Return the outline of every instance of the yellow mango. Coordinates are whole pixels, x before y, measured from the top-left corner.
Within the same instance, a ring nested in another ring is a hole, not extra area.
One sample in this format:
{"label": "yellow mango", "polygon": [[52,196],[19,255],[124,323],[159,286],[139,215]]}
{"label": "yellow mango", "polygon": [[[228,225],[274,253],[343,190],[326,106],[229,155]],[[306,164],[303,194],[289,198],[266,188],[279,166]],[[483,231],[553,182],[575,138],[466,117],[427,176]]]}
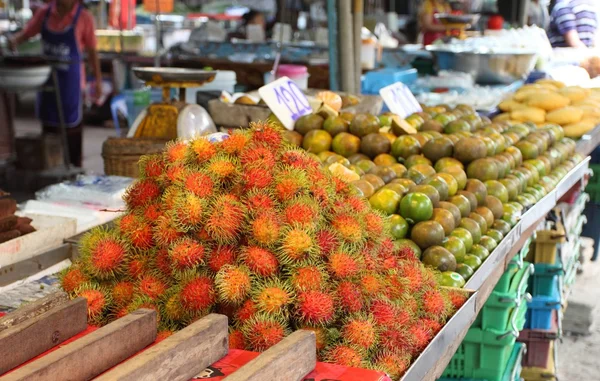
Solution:
{"label": "yellow mango", "polygon": [[570,99],[562,95],[555,93],[547,92],[549,93],[544,93],[534,94],[528,97],[525,103],[529,106],[539,108],[548,111],[550,111],[564,107],[570,104]]}
{"label": "yellow mango", "polygon": [[543,123],[545,120],[546,113],[544,109],[533,107],[527,107],[518,109],[511,112],[510,115],[511,119],[512,119],[524,122],[529,121],[535,123]]}
{"label": "yellow mango", "polygon": [[565,125],[569,124],[576,123],[582,120],[583,116],[583,111],[579,108],[572,106],[568,106],[563,108],[551,111],[546,114],[546,121],[551,123],[555,123],[561,125]]}

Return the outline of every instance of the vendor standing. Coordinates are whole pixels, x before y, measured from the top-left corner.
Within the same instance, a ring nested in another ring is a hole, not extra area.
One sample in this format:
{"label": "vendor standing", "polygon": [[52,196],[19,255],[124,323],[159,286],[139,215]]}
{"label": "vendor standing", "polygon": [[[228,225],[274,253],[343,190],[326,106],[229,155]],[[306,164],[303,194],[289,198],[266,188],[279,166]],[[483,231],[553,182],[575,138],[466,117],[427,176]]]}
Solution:
{"label": "vendor standing", "polygon": [[422,4],[419,14],[419,22],[423,40],[423,45],[430,45],[436,40],[445,36],[447,28],[434,16],[437,14],[448,14],[452,13],[452,9],[449,3],[443,0],[425,0]]}
{"label": "vendor standing", "polygon": [[[96,46],[94,19],[78,0],[55,0],[40,8],[20,33],[13,35],[9,41],[12,49],[27,40],[41,33],[43,51],[45,55],[67,60],[68,64],[57,66],[57,74],[65,123],[67,128],[67,138],[71,164],[78,167],[82,166],[82,150],[83,130],[82,126],[83,108],[83,90],[85,86],[84,52],[87,52],[89,65],[93,71],[95,78],[95,96],[100,97],[102,90],[102,84],[100,66]],[[38,98],[38,113],[43,125],[43,133],[48,134],[60,134],[57,101],[54,92],[41,92]]]}
{"label": "vendor standing", "polygon": [[595,44],[597,25],[597,12],[598,2],[595,0],[557,0],[551,11],[551,20],[548,33],[550,41],[553,47],[572,47],[581,48],[590,47]]}

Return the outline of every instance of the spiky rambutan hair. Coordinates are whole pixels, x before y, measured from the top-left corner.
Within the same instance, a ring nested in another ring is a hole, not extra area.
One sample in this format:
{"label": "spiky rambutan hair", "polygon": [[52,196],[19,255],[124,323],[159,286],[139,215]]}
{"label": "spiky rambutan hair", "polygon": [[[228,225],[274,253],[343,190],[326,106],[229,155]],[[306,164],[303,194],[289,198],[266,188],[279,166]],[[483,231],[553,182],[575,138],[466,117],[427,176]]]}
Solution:
{"label": "spiky rambutan hair", "polygon": [[219,300],[224,303],[237,305],[243,302],[249,295],[251,289],[252,281],[248,268],[244,266],[224,265],[216,275],[215,282],[219,297]]}
{"label": "spiky rambutan hair", "polygon": [[284,318],[272,315],[268,315],[263,313],[258,313],[246,321],[241,327],[248,349],[256,351],[263,351],[280,342],[284,337],[290,333],[290,330]]}
{"label": "spiky rambutan hair", "polygon": [[276,279],[268,279],[270,280],[260,281],[253,287],[252,294],[252,299],[258,311],[268,315],[283,316],[288,316],[288,307],[294,302],[295,294],[289,283]]}
{"label": "spiky rambutan hair", "polygon": [[116,231],[111,231],[101,228],[95,228],[81,239],[79,250],[82,258],[82,262],[85,266],[85,271],[89,274],[100,279],[111,279],[124,271],[129,249],[124,240],[118,235]]}
{"label": "spiky rambutan hair", "polygon": [[326,350],[324,357],[325,361],[328,362],[348,367],[364,367],[366,360],[361,350],[351,345],[341,343],[332,346]]}

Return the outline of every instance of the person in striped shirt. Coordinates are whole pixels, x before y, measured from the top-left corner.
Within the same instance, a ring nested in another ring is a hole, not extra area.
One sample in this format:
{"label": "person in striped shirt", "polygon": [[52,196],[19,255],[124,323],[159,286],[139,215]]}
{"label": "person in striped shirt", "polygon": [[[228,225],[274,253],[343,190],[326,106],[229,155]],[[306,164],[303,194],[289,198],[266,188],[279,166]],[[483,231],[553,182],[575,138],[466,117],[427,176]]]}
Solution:
{"label": "person in striped shirt", "polygon": [[589,47],[594,45],[597,26],[597,19],[596,10],[598,1],[593,0],[557,0],[551,12],[551,21],[548,33],[550,41],[553,47]]}

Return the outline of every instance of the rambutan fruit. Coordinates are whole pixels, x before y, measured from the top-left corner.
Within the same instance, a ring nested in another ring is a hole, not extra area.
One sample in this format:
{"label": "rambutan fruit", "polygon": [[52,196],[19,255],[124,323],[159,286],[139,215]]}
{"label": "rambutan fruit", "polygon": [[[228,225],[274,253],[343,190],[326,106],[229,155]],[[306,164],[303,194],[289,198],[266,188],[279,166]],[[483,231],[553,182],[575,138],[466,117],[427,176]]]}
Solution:
{"label": "rambutan fruit", "polygon": [[281,263],[288,265],[295,263],[298,263],[310,257],[310,255],[317,252],[314,236],[307,230],[297,226],[291,226],[286,228],[282,231],[278,254]]}
{"label": "rambutan fruit", "polygon": [[379,336],[379,346],[385,350],[392,351],[399,351],[403,352],[412,353],[415,348],[415,342],[408,329],[408,327],[394,327],[390,328],[386,328],[382,330]]}
{"label": "rambutan fruit", "polygon": [[250,127],[252,130],[252,142],[260,144],[264,144],[272,149],[279,149],[283,141],[283,136],[281,130],[273,125],[266,121],[259,121],[250,123]]}
{"label": "rambutan fruit", "polygon": [[361,242],[364,238],[364,227],[360,220],[353,216],[345,213],[341,213],[333,217],[330,222],[334,230],[343,241],[350,243],[357,243]]}
{"label": "rambutan fruit", "polygon": [[350,254],[348,250],[341,250],[335,252],[329,256],[327,264],[327,268],[330,274],[335,278],[340,279],[344,279],[358,274],[362,269],[362,264],[357,256]]}
{"label": "rambutan fruit", "polygon": [[317,244],[320,250],[321,255],[328,256],[333,250],[339,246],[339,241],[335,233],[328,229],[321,229],[316,234],[316,238]]}
{"label": "rambutan fruit", "polygon": [[160,200],[163,206],[164,210],[171,210],[174,208],[176,201],[181,195],[184,191],[178,186],[172,185],[167,187],[163,193]]}
{"label": "rambutan fruit", "polygon": [[278,217],[274,212],[263,212],[251,221],[250,232],[254,241],[264,246],[270,246],[276,243],[279,238],[281,228]]}
{"label": "rambutan fruit", "polygon": [[325,187],[320,186],[313,183],[309,188],[309,193],[319,206],[324,207],[328,207],[329,203],[333,197],[332,193]]}
{"label": "rambutan fruit", "polygon": [[156,243],[160,246],[164,247],[168,247],[176,241],[181,237],[182,237],[183,233],[179,231],[172,220],[166,216],[162,216],[157,219],[154,227],[154,231],[153,236]]}
{"label": "rambutan fruit", "polygon": [[161,312],[157,304],[158,301],[141,294],[137,294],[131,304],[127,308],[128,313],[134,312],[139,309],[148,309],[156,311],[157,323],[161,322]]}
{"label": "rambutan fruit", "polygon": [[259,312],[263,312],[269,315],[285,316],[287,312],[287,307],[293,300],[294,294],[289,284],[283,282],[277,279],[274,279],[263,282],[255,287],[252,292],[252,298]]}
{"label": "rambutan fruit", "polygon": [[186,160],[188,149],[188,145],[183,141],[172,141],[167,143],[165,148],[164,155],[164,160],[169,164],[184,163]]}
{"label": "rambutan fruit", "polygon": [[271,169],[276,166],[277,162],[275,156],[271,150],[265,146],[261,145],[253,144],[245,147],[241,154],[241,163],[244,167],[251,166],[257,168]]}
{"label": "rambutan fruit", "polygon": [[251,190],[246,195],[245,204],[247,209],[250,214],[255,214],[264,213],[269,211],[273,211],[275,203],[272,197],[264,190]]}
{"label": "rambutan fruit", "polygon": [[228,138],[219,143],[219,147],[226,153],[232,155],[239,155],[244,149],[250,138],[248,134],[244,132],[240,131],[235,131],[234,133],[230,134]]}
{"label": "rambutan fruit", "polygon": [[145,274],[141,276],[137,285],[138,292],[152,300],[156,300],[162,297],[167,289],[167,284],[162,280],[159,277],[148,274]]}
{"label": "rambutan fruit", "polygon": [[153,155],[146,155],[141,157],[138,164],[140,176],[143,178],[158,178],[162,176],[165,171],[165,165],[162,156],[158,154]]}
{"label": "rambutan fruit", "polygon": [[423,281],[423,272],[419,262],[403,260],[398,263],[397,268],[400,273],[407,281],[409,290],[412,292],[417,292],[421,288]]}
{"label": "rambutan fruit", "polygon": [[395,270],[388,270],[385,275],[386,291],[388,296],[393,300],[401,299],[406,295],[407,289],[407,282],[405,278]]}
{"label": "rambutan fruit", "polygon": [[209,141],[209,140],[204,137],[199,137],[192,140],[189,145],[193,160],[198,163],[203,163],[211,159],[217,152],[216,146]]}
{"label": "rambutan fruit", "polygon": [[257,167],[252,167],[246,168],[242,176],[242,180],[244,185],[244,189],[247,191],[258,189],[264,189],[268,187],[272,184],[273,180],[273,175],[270,170],[270,167]]}
{"label": "rambutan fruit", "polygon": [[127,231],[122,231],[129,240],[133,248],[141,250],[147,250],[154,246],[153,228],[150,224],[145,222],[142,218],[136,218],[133,226],[131,226],[131,229]]}
{"label": "rambutan fruit", "polygon": [[337,344],[330,348],[329,348],[324,356],[326,362],[348,367],[353,367],[357,368],[364,367],[365,361],[361,352],[358,348],[344,344]]}
{"label": "rambutan fruit", "polygon": [[378,255],[379,255],[383,257],[394,256],[396,251],[397,251],[397,246],[395,242],[389,237],[385,238],[376,246]]}
{"label": "rambutan fruit", "polygon": [[366,213],[363,217],[365,224],[365,230],[370,239],[374,239],[377,240],[384,235],[385,229],[385,224],[382,216],[377,213],[373,211],[372,212]]}
{"label": "rambutan fruit", "polygon": [[135,292],[135,286],[132,282],[126,281],[121,281],[116,283],[112,287],[112,292],[111,290],[112,299],[115,305],[120,307],[128,305],[133,300]]}
{"label": "rambutan fruit", "polygon": [[223,266],[228,265],[232,265],[235,263],[237,256],[234,247],[226,245],[217,246],[213,249],[209,255],[207,262],[208,267],[215,273],[219,271]]}
{"label": "rambutan fruit", "polygon": [[326,293],[319,291],[305,291],[299,293],[296,300],[296,310],[298,320],[306,324],[323,324],[331,322],[335,316],[335,309],[333,297]]}
{"label": "rambutan fruit", "polygon": [[189,192],[182,192],[175,200],[172,210],[173,216],[178,229],[181,231],[186,231],[194,230],[201,225],[202,225],[206,211],[206,200],[199,197]]}
{"label": "rambutan fruit", "polygon": [[205,228],[211,238],[221,244],[225,244],[234,243],[240,234],[245,217],[245,209],[235,196],[229,194],[225,194],[216,197],[211,204],[207,215]]}
{"label": "rambutan fruit", "polygon": [[333,176],[333,180],[335,185],[335,190],[337,194],[348,194],[350,191],[349,185],[342,179],[336,176]]}
{"label": "rambutan fruit", "polygon": [[396,254],[398,258],[402,260],[406,260],[417,261],[418,259],[416,256],[415,252],[409,247],[408,246],[404,246],[398,250],[397,254]]}
{"label": "rambutan fruit", "polygon": [[246,344],[244,336],[242,331],[240,330],[234,329],[230,327],[229,330],[229,349],[237,349],[242,350],[246,349]]}
{"label": "rambutan fruit", "polygon": [[127,274],[133,279],[137,279],[141,277],[145,272],[149,270],[149,265],[148,258],[141,255],[137,255],[129,259],[127,263]]}
{"label": "rambutan fruit", "polygon": [[463,292],[454,290],[451,290],[446,293],[450,303],[453,307],[455,311],[461,308],[464,304],[468,298],[467,294]]}
{"label": "rambutan fruit", "polygon": [[318,352],[324,349],[328,345],[329,341],[329,335],[326,328],[318,326],[303,326],[299,329],[310,331],[315,333],[316,341],[316,348]]}
{"label": "rambutan fruit", "polygon": [[157,332],[157,336],[155,342],[156,343],[158,343],[166,339],[174,334],[174,331],[172,330],[161,330]]}
{"label": "rambutan fruit", "polygon": [[242,325],[241,330],[242,331],[249,350],[258,351],[263,351],[280,342],[284,337],[288,335],[290,331],[284,319],[279,317],[258,313],[260,314],[256,314]]}
{"label": "rambutan fruit", "polygon": [[278,271],[279,267],[279,263],[275,255],[268,250],[257,246],[249,246],[243,248],[241,252],[241,259],[246,266],[255,274],[260,276],[267,277],[275,275]]}
{"label": "rambutan fruit", "polygon": [[82,238],[80,242],[80,252],[82,256],[82,261],[86,267],[85,271],[94,277],[102,279],[109,279],[120,273],[124,270],[128,252],[126,245],[116,232],[111,232],[101,228],[97,228]]}
{"label": "rambutan fruit", "polygon": [[443,319],[448,315],[449,307],[447,301],[444,297],[441,292],[436,289],[431,289],[424,292],[420,297],[421,303],[422,314],[426,317],[437,319]]}
{"label": "rambutan fruit", "polygon": [[389,351],[385,350],[387,351],[383,351],[375,357],[374,362],[375,367],[384,371],[393,379],[399,379],[406,371],[409,367],[411,363],[411,354],[398,351]]}
{"label": "rambutan fruit", "polygon": [[179,293],[180,300],[184,309],[196,312],[205,311],[212,307],[216,300],[214,280],[207,276],[200,275],[184,280],[181,284],[181,289]]}
{"label": "rambutan fruit", "polygon": [[290,225],[311,226],[318,224],[320,215],[317,205],[309,197],[302,197],[291,202],[286,206],[284,207],[282,212],[285,222]]}
{"label": "rambutan fruit", "polygon": [[396,269],[398,266],[398,259],[394,256],[387,256],[382,258],[382,268],[388,270]]}
{"label": "rambutan fruit", "polygon": [[161,187],[152,179],[146,179],[138,180],[128,188],[124,196],[124,199],[129,209],[134,209],[138,207],[142,207],[158,199],[161,194]]}
{"label": "rambutan fruit", "polygon": [[364,350],[370,350],[377,343],[378,337],[376,324],[373,319],[359,314],[352,316],[347,319],[342,327],[341,336],[343,340]]}
{"label": "rambutan fruit", "polygon": [[109,309],[111,302],[109,294],[101,287],[95,283],[85,283],[76,290],[76,295],[79,297],[84,297],[87,301],[87,306],[88,320],[90,323],[97,324],[103,320],[105,312]]}
{"label": "rambutan fruit", "polygon": [[198,171],[191,171],[186,175],[185,181],[183,185],[186,190],[199,197],[205,198],[210,196],[214,194],[214,183],[211,177],[206,173]]}
{"label": "rambutan fruit", "polygon": [[430,329],[423,322],[419,322],[419,321],[414,324],[408,328],[409,334],[413,337],[414,349],[412,352],[412,356],[416,356],[425,349],[433,337],[434,335]]}
{"label": "rambutan fruit", "polygon": [[289,268],[289,282],[296,291],[318,291],[323,289],[328,279],[326,272],[318,266],[314,265],[302,265]]}
{"label": "rambutan fruit", "polygon": [[296,168],[301,169],[316,169],[320,166],[318,162],[307,155],[305,151],[297,149],[292,149],[282,153],[280,158],[280,162],[285,165]]}
{"label": "rambutan fruit", "polygon": [[383,327],[391,328],[395,326],[396,321],[396,317],[399,311],[396,305],[390,301],[386,299],[377,299],[373,301],[372,300],[369,310],[373,317],[376,323]]}
{"label": "rambutan fruit", "polygon": [[370,299],[381,293],[385,285],[383,279],[377,274],[369,272],[360,277],[359,283],[360,289],[364,295]]}
{"label": "rambutan fruit", "polygon": [[[177,322],[181,321],[186,318],[187,313],[184,309],[181,301],[181,297],[179,293],[173,292],[169,292],[172,294],[167,297],[163,307],[161,311],[167,319],[173,322]],[[177,286],[172,288],[178,288]]]}
{"label": "rambutan fruit", "polygon": [[236,322],[242,324],[251,318],[257,311],[257,307],[255,303],[252,299],[248,299],[237,309],[234,315]]}
{"label": "rambutan fruit", "polygon": [[117,227],[118,225],[120,231],[125,234],[130,231],[134,228],[139,219],[137,219],[135,214],[131,213],[129,213],[120,218],[117,222]]}
{"label": "rambutan fruit", "polygon": [[281,202],[292,200],[293,198],[305,195],[307,189],[310,184],[306,178],[304,171],[292,168],[284,168],[275,175],[275,187],[274,189],[276,198]]}
{"label": "rambutan fruit", "polygon": [[436,334],[441,330],[442,326],[442,324],[436,320],[432,319],[422,319],[423,324],[435,335]]}
{"label": "rambutan fruit", "polygon": [[193,268],[204,263],[204,260],[206,256],[206,249],[201,243],[191,238],[185,237],[173,243],[169,250],[169,256],[173,265],[176,270],[181,271]]}
{"label": "rambutan fruit", "polygon": [[[362,213],[369,210],[370,208],[365,198],[357,195],[350,195],[345,198],[341,200],[343,200],[344,207],[349,208],[356,213]],[[371,211],[365,215],[365,218],[369,218],[374,217],[372,216],[377,216],[381,218],[376,212]],[[367,217],[370,215],[371,217]]]}
{"label": "rambutan fruit", "polygon": [[342,310],[346,313],[356,313],[362,310],[364,306],[364,300],[359,287],[355,284],[349,281],[342,281],[337,285],[336,294],[336,298]]}
{"label": "rambutan fruit", "polygon": [[178,184],[183,182],[187,174],[186,167],[180,163],[172,164],[167,166],[165,174],[166,180],[162,180],[165,185],[172,184]]}
{"label": "rambutan fruit", "polygon": [[220,153],[222,154],[218,154],[211,159],[206,166],[207,172],[221,183],[233,181],[240,173],[239,164],[237,159],[229,155]]}
{"label": "rambutan fruit", "polygon": [[233,304],[239,304],[247,298],[251,289],[251,278],[248,268],[244,266],[240,266],[224,265],[216,275],[215,282],[218,292],[220,301],[224,303]]}
{"label": "rambutan fruit", "polygon": [[70,294],[74,293],[78,288],[89,281],[88,276],[82,271],[78,265],[73,265],[63,271],[62,271],[59,277],[61,286],[64,291]]}
{"label": "rambutan fruit", "polygon": [[410,313],[411,312],[405,309],[399,309],[395,319],[397,327],[398,326],[407,326],[413,323],[415,319],[415,315]]}
{"label": "rambutan fruit", "polygon": [[168,249],[162,248],[156,250],[154,256],[154,265],[157,270],[159,270],[161,275],[167,278],[173,276],[173,268],[172,270],[173,265],[169,256]]}
{"label": "rambutan fruit", "polygon": [[417,300],[413,295],[409,294],[403,294],[399,299],[404,308],[409,314],[414,315],[412,316],[417,315],[417,314],[419,310],[419,304]]}

